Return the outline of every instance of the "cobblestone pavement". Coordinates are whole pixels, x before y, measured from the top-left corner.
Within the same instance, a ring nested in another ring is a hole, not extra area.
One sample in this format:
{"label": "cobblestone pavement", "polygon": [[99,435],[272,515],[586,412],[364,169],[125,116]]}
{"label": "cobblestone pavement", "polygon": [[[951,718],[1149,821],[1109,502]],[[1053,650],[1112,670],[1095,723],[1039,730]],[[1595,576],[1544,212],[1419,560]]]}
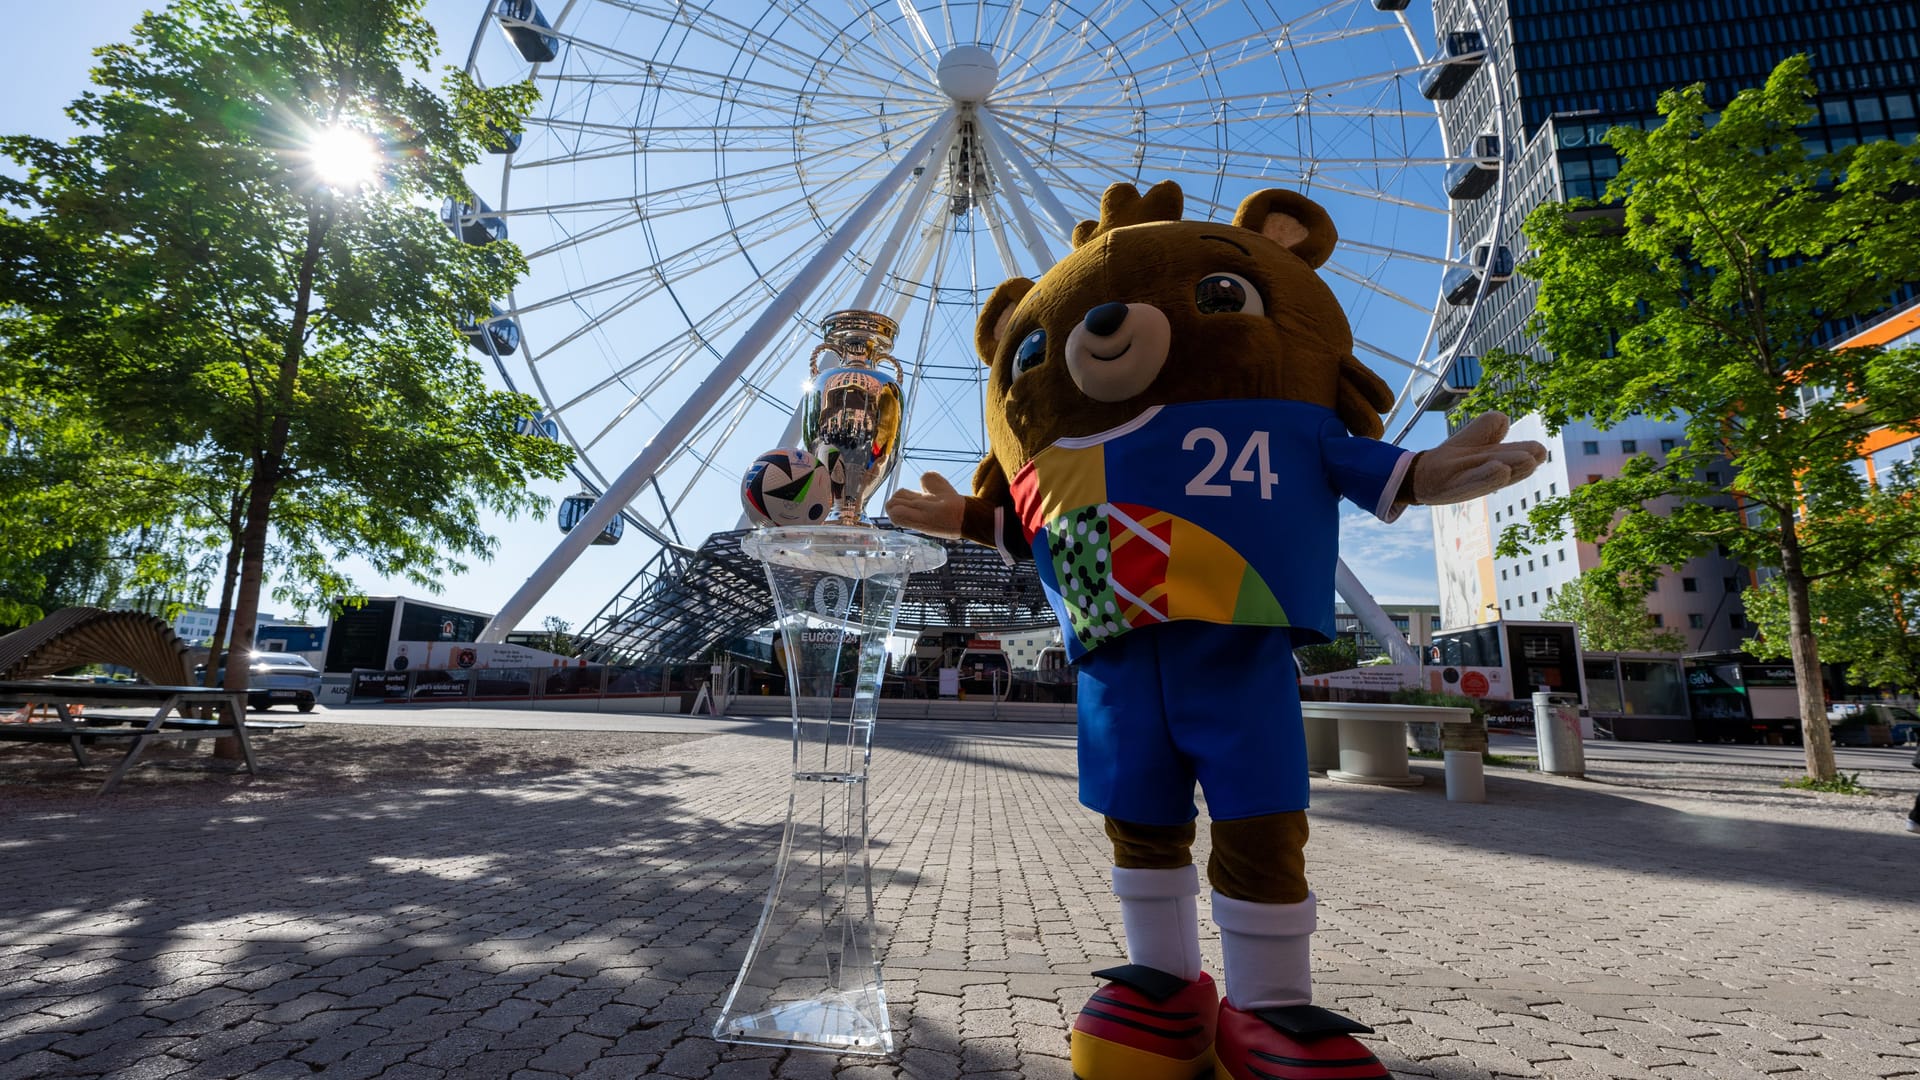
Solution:
{"label": "cobblestone pavement", "polygon": [[[987,737],[978,725],[947,734],[882,734],[874,765],[874,850],[889,995],[900,1052],[890,1061],[719,1045],[707,1036],[757,915],[785,805],[785,741],[735,732],[683,742],[613,766],[408,788],[389,786],[233,805],[54,804],[10,812],[0,838],[0,1077],[668,1078],[1066,1077],[1064,1028],[1095,985],[1088,973],[1122,954],[1097,820],[1074,804],[1072,742],[1060,736]],[[1895,798],[1855,806],[1772,789],[1719,799],[1710,783],[1678,791],[1490,771],[1488,805],[1449,804],[1430,765],[1420,789],[1362,789],[1317,782],[1310,868],[1322,901],[1316,956],[1318,999],[1378,1028],[1370,1042],[1398,1077],[1703,1078],[1920,1076],[1920,837],[1899,832]],[[1886,774],[1909,793],[1920,775]]]}

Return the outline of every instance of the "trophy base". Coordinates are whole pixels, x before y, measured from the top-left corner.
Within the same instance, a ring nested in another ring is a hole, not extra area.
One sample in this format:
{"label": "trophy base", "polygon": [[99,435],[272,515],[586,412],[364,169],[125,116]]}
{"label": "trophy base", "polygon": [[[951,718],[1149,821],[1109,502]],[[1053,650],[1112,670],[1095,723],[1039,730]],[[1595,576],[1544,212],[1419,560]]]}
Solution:
{"label": "trophy base", "polygon": [[893,1052],[893,1041],[881,989],[878,985],[851,991],[825,991],[807,999],[790,1001],[751,1015],[723,1017],[714,1030],[715,1041],[752,1045],[825,1050],[850,1055],[887,1056]]}

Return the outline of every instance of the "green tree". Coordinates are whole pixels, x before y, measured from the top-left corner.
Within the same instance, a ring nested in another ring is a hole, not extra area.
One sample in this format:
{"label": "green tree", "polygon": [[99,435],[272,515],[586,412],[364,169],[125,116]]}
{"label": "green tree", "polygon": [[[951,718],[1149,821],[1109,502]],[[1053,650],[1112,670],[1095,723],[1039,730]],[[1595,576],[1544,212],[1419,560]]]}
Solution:
{"label": "green tree", "polygon": [[1544,619],[1577,623],[1583,649],[1604,652],[1681,652],[1685,647],[1685,636],[1674,630],[1655,627],[1646,608],[1643,593],[1635,594],[1601,571],[1589,571],[1563,585],[1541,610]]}
{"label": "green tree", "polygon": [[[1541,415],[1551,431],[1578,420],[1605,428],[1636,414],[1685,420],[1687,443],[1661,458],[1639,455],[1616,476],[1547,500],[1501,538],[1508,554],[1571,529],[1582,539],[1601,543],[1604,571],[1635,586],[1717,545],[1750,566],[1776,568],[1789,613],[1785,636],[1799,681],[1808,774],[1823,781],[1835,776],[1809,598],[1813,581],[1885,556],[1911,522],[1861,519],[1843,549],[1826,550],[1798,523],[1802,512],[1824,517],[1858,507],[1866,493],[1849,465],[1868,430],[1920,417],[1920,349],[1833,349],[1829,321],[1868,316],[1887,307],[1898,284],[1920,281],[1920,201],[1909,197],[1920,180],[1920,147],[1884,141],[1810,154],[1798,129],[1815,116],[1808,60],[1783,60],[1762,88],[1742,92],[1715,117],[1698,86],[1661,95],[1657,130],[1615,129],[1607,135],[1622,163],[1606,194],[1624,212],[1594,214],[1591,201],[1543,205],[1525,223],[1532,254],[1522,271],[1541,283],[1534,329],[1546,356],[1487,355],[1485,381],[1466,407]],[[1724,491],[1704,476],[1709,468],[1732,472]]]}
{"label": "green tree", "polygon": [[1358,665],[1357,641],[1351,636],[1334,638],[1331,642],[1300,647],[1293,652],[1300,675],[1313,675],[1350,669]]}
{"label": "green tree", "polygon": [[[1845,664],[1852,682],[1910,693],[1920,688],[1920,533],[1909,533],[1905,540],[1884,551],[1881,558],[1860,563],[1843,572],[1814,577],[1809,597],[1814,635],[1823,661]],[[1788,599],[1780,578],[1772,578],[1747,594],[1747,615],[1758,633],[1744,645],[1755,656],[1772,659],[1786,655],[1791,632]],[[1912,520],[1910,505],[1917,495],[1912,483],[1903,481],[1871,494],[1857,516],[1872,520]],[[1816,549],[1844,548],[1852,542],[1848,537],[1827,535],[1854,529],[1856,515],[1805,518],[1799,527]]]}
{"label": "green tree", "polygon": [[[0,218],[0,310],[21,314],[0,324],[11,368],[118,433],[138,454],[178,461],[191,474],[170,514],[223,538],[235,575],[232,649],[248,651],[266,568],[277,565],[302,607],[355,591],[332,567],[350,553],[430,587],[465,556],[490,556],[495,542],[480,527],[482,512],[540,511],[527,481],[562,474],[568,451],[513,427],[536,406],[526,396],[489,391],[455,326],[481,317],[525,268],[511,244],[463,245],[421,207],[443,197],[469,198],[460,170],[477,160],[490,126],[515,131],[535,95],[529,84],[483,90],[458,71],[447,76],[445,97],[415,77],[435,56],[435,39],[415,0],[183,0],[140,21],[129,44],[99,49],[94,90],[69,107],[82,132],[65,145],[23,136],[0,141],[27,175],[5,182],[4,195],[27,213]],[[243,683],[247,666],[234,664],[230,688]]]}

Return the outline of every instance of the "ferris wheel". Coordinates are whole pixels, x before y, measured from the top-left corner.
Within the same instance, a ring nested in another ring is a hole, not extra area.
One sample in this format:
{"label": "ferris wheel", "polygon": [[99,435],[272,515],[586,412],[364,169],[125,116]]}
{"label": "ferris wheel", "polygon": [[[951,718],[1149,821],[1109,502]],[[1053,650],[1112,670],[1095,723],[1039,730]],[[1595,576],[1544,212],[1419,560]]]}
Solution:
{"label": "ferris wheel", "polygon": [[[981,409],[985,372],[971,346],[978,307],[1004,278],[1037,277],[1069,250],[1073,224],[1093,216],[1109,183],[1180,182],[1189,218],[1229,219],[1242,197],[1265,186],[1299,189],[1329,209],[1342,240],[1322,271],[1354,324],[1357,355],[1400,391],[1387,427],[1401,435],[1432,396],[1476,307],[1499,279],[1499,236],[1456,236],[1462,200],[1478,201],[1501,221],[1508,159],[1497,106],[1487,133],[1442,122],[1442,107],[1496,59],[1468,26],[1439,26],[1407,0],[1082,0],[873,0],[688,3],[663,0],[484,0],[467,67],[486,86],[531,79],[542,95],[523,132],[496,140],[496,156],[471,173],[475,197],[444,212],[468,243],[512,238],[528,258],[530,274],[469,337],[511,385],[541,399],[537,428],[574,446],[583,493],[570,509],[584,527],[569,543],[610,542],[621,519],[662,543],[734,526],[738,474],[762,450],[798,442],[794,416],[823,314],[848,307],[882,311],[900,325],[893,350],[907,366],[906,437],[896,484],[934,468],[963,481],[987,450]],[[1476,82],[1497,96],[1503,81],[1488,70]]]}

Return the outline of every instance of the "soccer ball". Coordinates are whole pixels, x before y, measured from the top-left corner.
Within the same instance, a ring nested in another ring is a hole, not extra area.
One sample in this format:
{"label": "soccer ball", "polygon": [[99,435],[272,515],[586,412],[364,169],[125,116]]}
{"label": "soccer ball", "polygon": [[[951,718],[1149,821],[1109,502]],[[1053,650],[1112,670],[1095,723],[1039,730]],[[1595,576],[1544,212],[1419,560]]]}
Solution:
{"label": "soccer ball", "polygon": [[824,520],[831,498],[825,470],[813,455],[801,449],[781,448],[760,455],[746,473],[742,486],[742,501],[749,518],[757,524],[779,526],[818,524]]}

